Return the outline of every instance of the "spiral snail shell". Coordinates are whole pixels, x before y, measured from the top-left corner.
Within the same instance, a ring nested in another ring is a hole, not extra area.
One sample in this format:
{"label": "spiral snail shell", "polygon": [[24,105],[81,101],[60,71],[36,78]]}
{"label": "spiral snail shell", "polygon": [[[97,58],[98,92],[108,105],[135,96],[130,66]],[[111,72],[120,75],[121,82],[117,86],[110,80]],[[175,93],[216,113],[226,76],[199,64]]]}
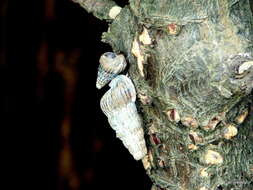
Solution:
{"label": "spiral snail shell", "polygon": [[99,61],[100,63],[98,70],[96,85],[97,88],[100,89],[108,83],[114,78],[121,72],[125,69],[127,64],[125,59],[124,55],[120,54],[118,55],[112,52],[106,52],[101,56]]}
{"label": "spiral snail shell", "polygon": [[142,121],[138,113],[137,114],[137,109],[135,104],[136,96],[136,92],[133,84],[131,80],[127,76],[123,75],[119,75],[113,79],[109,85],[111,87],[110,90],[105,93],[100,102],[101,109],[107,117],[110,125],[116,132],[117,137],[120,138],[124,145],[129,151],[131,153],[135,160],[139,160],[143,158],[147,154],[147,150],[144,138],[144,132],[142,126]]}

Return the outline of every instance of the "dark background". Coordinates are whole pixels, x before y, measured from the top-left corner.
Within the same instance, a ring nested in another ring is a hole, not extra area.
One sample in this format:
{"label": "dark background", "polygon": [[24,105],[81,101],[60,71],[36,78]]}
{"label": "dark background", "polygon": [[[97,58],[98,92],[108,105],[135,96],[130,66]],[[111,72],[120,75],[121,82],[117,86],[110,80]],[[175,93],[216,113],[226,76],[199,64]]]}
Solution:
{"label": "dark background", "polygon": [[[95,189],[126,190],[136,189],[141,190],[147,190],[151,188],[151,183],[144,170],[141,162],[136,162],[115,136],[114,132],[109,126],[106,118],[100,110],[99,101],[108,88],[97,90],[95,86],[99,56],[106,51],[111,51],[110,47],[100,41],[102,32],[107,31],[107,22],[99,20],[87,13],[79,5],[67,0],[0,0],[0,95],[2,115],[0,114],[1,137],[7,137],[2,144],[7,153],[0,153],[8,161],[1,164],[6,167],[6,171],[1,173],[9,180],[1,179],[6,183],[6,187],[0,189],[8,190],[17,185],[19,189],[68,190],[91,190]],[[123,7],[126,0],[116,2]]]}
{"label": "dark background", "polygon": [[151,188],[151,183],[144,170],[141,162],[136,162],[115,136],[114,132],[107,123],[107,119],[100,110],[99,100],[109,87],[99,91],[95,87],[97,73],[98,61],[101,54],[107,51],[111,51],[110,47],[100,41],[102,32],[107,31],[107,23],[97,19],[76,4],[68,0],[35,0],[31,1],[11,0],[0,0],[1,22],[0,72],[1,96],[1,108],[4,112],[1,116],[2,129],[7,129],[2,135],[9,134],[3,145],[7,148],[6,157],[10,164],[3,164],[8,167],[5,175],[9,180],[6,187],[1,189],[12,189],[17,185],[19,189],[70,190],[80,190],[101,189],[120,190],[135,189],[142,190]]}

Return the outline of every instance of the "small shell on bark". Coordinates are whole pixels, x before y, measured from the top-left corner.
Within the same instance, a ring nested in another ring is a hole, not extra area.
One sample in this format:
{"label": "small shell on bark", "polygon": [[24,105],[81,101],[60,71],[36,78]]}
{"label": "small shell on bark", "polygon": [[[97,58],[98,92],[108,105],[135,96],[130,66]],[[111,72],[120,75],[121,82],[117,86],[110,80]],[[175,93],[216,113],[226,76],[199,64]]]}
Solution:
{"label": "small shell on bark", "polygon": [[203,177],[208,177],[209,175],[208,171],[207,173],[207,168],[203,168],[201,169],[200,170],[200,176]]}
{"label": "small shell on bark", "polygon": [[171,109],[166,112],[166,113],[169,120],[173,122],[177,122],[176,123],[180,121],[180,116],[178,112],[177,113],[176,109]]}
{"label": "small shell on bark", "polygon": [[109,85],[111,87],[110,90],[105,93],[100,102],[101,108],[104,113],[107,117],[110,125],[116,132],[117,137],[120,138],[124,145],[129,151],[133,156],[135,160],[139,160],[143,158],[147,154],[147,150],[144,138],[144,132],[142,126],[142,121],[138,113],[137,114],[137,109],[135,104],[136,96],[136,92],[133,84],[131,80],[127,77],[123,75],[120,75],[113,79]]}
{"label": "small shell on bark", "polygon": [[215,165],[222,164],[223,162],[223,158],[220,154],[220,153],[217,152],[212,150],[207,150],[204,156],[204,160],[206,164]]}
{"label": "small shell on bark", "polygon": [[120,13],[122,8],[118,6],[115,6],[111,8],[109,12],[109,17],[113,19],[115,19],[119,13]]}
{"label": "small shell on bark", "polygon": [[223,134],[224,138],[229,140],[230,139],[235,136],[237,135],[238,131],[236,127],[237,126],[231,125],[233,124],[228,124],[224,129]]}
{"label": "small shell on bark", "polygon": [[101,56],[99,61],[100,63],[98,70],[98,74],[96,83],[96,87],[99,89],[100,89],[108,83],[114,78],[121,72],[125,69],[127,64],[125,59],[124,55],[120,54],[118,55],[112,52],[106,52]]}

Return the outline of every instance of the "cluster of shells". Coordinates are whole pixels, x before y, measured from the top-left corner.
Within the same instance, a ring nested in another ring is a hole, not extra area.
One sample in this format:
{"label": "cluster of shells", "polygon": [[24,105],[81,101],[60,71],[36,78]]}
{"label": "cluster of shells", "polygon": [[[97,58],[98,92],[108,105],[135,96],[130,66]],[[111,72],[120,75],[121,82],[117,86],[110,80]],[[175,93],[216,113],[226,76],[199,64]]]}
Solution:
{"label": "cluster of shells", "polygon": [[[127,65],[124,55],[111,52],[106,52],[100,57],[96,87],[100,89],[109,83],[110,88],[101,99],[100,105],[102,110],[107,117],[110,125],[115,131],[117,136],[137,161],[141,159],[147,154],[147,150],[144,138],[143,126],[142,125],[142,120],[137,111],[135,103],[136,99],[136,93],[135,88],[130,78],[121,74],[125,69]],[[200,124],[193,117],[187,117],[181,118],[177,110],[171,109],[166,112],[169,120],[173,122],[177,122],[181,121],[182,124],[193,129],[197,128]],[[230,139],[237,135],[237,127],[231,124],[227,124],[222,131],[223,138]],[[209,123],[202,128],[206,130],[214,130],[217,125],[221,121],[223,117],[222,114],[209,121]],[[243,122],[247,116],[248,112],[245,112],[236,118],[236,123],[239,124]],[[252,66],[251,62],[243,66],[240,71],[240,74]],[[199,139],[197,135],[192,135],[191,135],[195,142],[201,141],[204,139]],[[196,150],[198,146],[191,144],[187,147],[191,150]]]}
{"label": "cluster of shells", "polygon": [[110,82],[110,88],[104,95],[101,99],[100,104],[103,113],[107,116],[109,124],[116,133],[116,136],[122,141],[124,145],[129,151],[131,153],[135,160],[140,160],[147,154],[147,150],[144,137],[144,133],[142,124],[142,120],[140,116],[137,111],[135,103],[136,99],[136,93],[135,88],[130,78],[124,75],[119,74],[125,69],[127,64],[125,58],[122,54],[118,55],[111,52],[107,52],[102,55],[99,60],[100,64],[98,70],[98,74],[97,78],[96,87],[99,89],[103,87]]}

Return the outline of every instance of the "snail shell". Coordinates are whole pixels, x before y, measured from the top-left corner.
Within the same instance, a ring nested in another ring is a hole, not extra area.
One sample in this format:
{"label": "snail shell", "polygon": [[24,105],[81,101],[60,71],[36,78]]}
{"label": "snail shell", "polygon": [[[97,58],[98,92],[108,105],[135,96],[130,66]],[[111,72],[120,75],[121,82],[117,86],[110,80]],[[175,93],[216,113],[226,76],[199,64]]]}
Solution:
{"label": "snail shell", "polygon": [[139,160],[143,158],[147,154],[147,150],[144,138],[144,132],[142,126],[142,121],[138,113],[137,114],[137,109],[135,104],[136,96],[136,92],[133,84],[131,80],[127,77],[123,75],[120,75],[111,81],[110,86],[110,90],[105,93],[100,102],[101,108],[104,113],[108,118],[109,123],[112,128],[116,131],[116,136],[121,139],[124,145],[129,151],[133,156],[135,160]]}
{"label": "snail shell", "polygon": [[108,83],[114,78],[121,72],[125,69],[127,64],[125,59],[124,56],[125,55],[120,54],[118,55],[112,52],[106,52],[101,56],[99,61],[100,63],[98,70],[98,74],[96,83],[96,87],[99,89],[100,89]]}

